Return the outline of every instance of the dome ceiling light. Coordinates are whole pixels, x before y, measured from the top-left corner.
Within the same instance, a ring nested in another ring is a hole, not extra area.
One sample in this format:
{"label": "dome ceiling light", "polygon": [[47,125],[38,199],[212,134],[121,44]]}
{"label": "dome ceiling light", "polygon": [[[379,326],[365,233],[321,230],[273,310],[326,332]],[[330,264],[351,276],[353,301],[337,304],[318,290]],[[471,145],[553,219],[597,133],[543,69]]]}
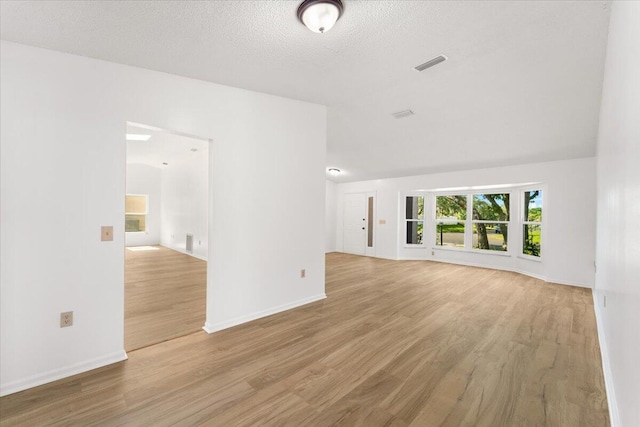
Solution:
{"label": "dome ceiling light", "polygon": [[341,173],[340,169],[336,168],[329,168],[328,171],[329,174],[333,176],[337,176]]}
{"label": "dome ceiling light", "polygon": [[318,33],[325,33],[331,29],[343,13],[344,7],[341,0],[305,0],[299,5],[297,12],[298,19],[308,28],[312,31]]}

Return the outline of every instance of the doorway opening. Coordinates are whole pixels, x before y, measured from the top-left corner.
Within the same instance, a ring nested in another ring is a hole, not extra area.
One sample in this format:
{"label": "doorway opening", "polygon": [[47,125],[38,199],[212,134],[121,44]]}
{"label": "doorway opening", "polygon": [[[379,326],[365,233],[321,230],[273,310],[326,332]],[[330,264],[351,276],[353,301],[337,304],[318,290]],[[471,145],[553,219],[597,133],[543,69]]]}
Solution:
{"label": "doorway opening", "polygon": [[208,254],[209,158],[210,140],[181,134],[149,126],[127,122],[125,213],[125,296],[124,347],[127,352],[200,331],[206,320],[207,264]]}

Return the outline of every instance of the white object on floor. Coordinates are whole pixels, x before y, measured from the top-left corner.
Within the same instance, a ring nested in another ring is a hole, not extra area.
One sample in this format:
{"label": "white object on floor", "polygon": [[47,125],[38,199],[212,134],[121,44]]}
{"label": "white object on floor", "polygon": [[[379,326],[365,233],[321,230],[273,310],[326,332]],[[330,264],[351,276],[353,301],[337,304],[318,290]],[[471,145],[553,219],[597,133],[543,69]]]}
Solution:
{"label": "white object on floor", "polygon": [[128,250],[133,251],[148,251],[159,250],[159,247],[151,246],[137,246],[133,247],[127,247]]}

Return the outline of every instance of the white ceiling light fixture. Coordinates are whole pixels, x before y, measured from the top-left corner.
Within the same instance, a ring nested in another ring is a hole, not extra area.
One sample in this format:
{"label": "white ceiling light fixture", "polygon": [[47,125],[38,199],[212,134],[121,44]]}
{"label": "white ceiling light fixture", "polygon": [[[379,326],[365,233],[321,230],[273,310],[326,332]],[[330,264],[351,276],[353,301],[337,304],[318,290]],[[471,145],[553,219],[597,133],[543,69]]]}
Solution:
{"label": "white ceiling light fixture", "polygon": [[126,140],[129,141],[148,141],[151,137],[151,135],[147,134],[126,134]]}
{"label": "white ceiling light fixture", "polygon": [[330,30],[341,16],[343,12],[344,8],[341,0],[305,0],[299,5],[297,12],[298,19],[308,28],[315,33],[324,33]]}
{"label": "white ceiling light fixture", "polygon": [[328,171],[329,174],[333,176],[338,176],[341,172],[341,170],[337,168],[329,168]]}

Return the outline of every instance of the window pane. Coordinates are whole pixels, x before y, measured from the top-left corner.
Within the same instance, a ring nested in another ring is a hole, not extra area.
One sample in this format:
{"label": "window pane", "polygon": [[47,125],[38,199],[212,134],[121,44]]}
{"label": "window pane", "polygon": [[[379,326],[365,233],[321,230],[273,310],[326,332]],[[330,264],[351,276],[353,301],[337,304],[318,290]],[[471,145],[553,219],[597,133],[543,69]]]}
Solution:
{"label": "window pane", "polygon": [[464,238],[465,224],[462,222],[455,222],[455,223],[438,221],[436,228],[436,245],[443,246],[464,248]]}
{"label": "window pane", "polygon": [[407,226],[406,233],[406,244],[422,244],[423,240],[423,233],[424,221],[406,221]]}
{"label": "window pane", "polygon": [[367,246],[369,247],[373,247],[373,206],[374,198],[372,197],[368,197],[368,205],[367,238]]}
{"label": "window pane", "polygon": [[146,230],[146,215],[134,215],[127,214],[125,217],[125,232],[140,232]]}
{"label": "window pane", "polygon": [[503,223],[495,224],[497,223],[475,223],[473,233],[473,248],[478,249],[501,251],[507,251],[507,247],[508,225]]}
{"label": "window pane", "polygon": [[466,220],[467,206],[467,196],[463,195],[449,195],[445,196],[436,196],[436,219],[453,220]]}
{"label": "window pane", "polygon": [[540,242],[541,228],[539,225],[535,225],[525,224],[523,227],[523,254],[539,257],[540,255]]}
{"label": "window pane", "polygon": [[406,198],[406,219],[424,219],[424,196],[410,196]]}
{"label": "window pane", "polygon": [[509,221],[509,193],[502,193],[500,194],[478,194],[473,196],[473,219],[476,220],[503,221]]}
{"label": "window pane", "polygon": [[126,195],[125,198],[125,213],[146,214],[147,212],[147,195]]}
{"label": "window pane", "polygon": [[525,221],[542,222],[542,190],[536,190],[534,191],[528,191],[524,193],[524,213],[523,217]]}

